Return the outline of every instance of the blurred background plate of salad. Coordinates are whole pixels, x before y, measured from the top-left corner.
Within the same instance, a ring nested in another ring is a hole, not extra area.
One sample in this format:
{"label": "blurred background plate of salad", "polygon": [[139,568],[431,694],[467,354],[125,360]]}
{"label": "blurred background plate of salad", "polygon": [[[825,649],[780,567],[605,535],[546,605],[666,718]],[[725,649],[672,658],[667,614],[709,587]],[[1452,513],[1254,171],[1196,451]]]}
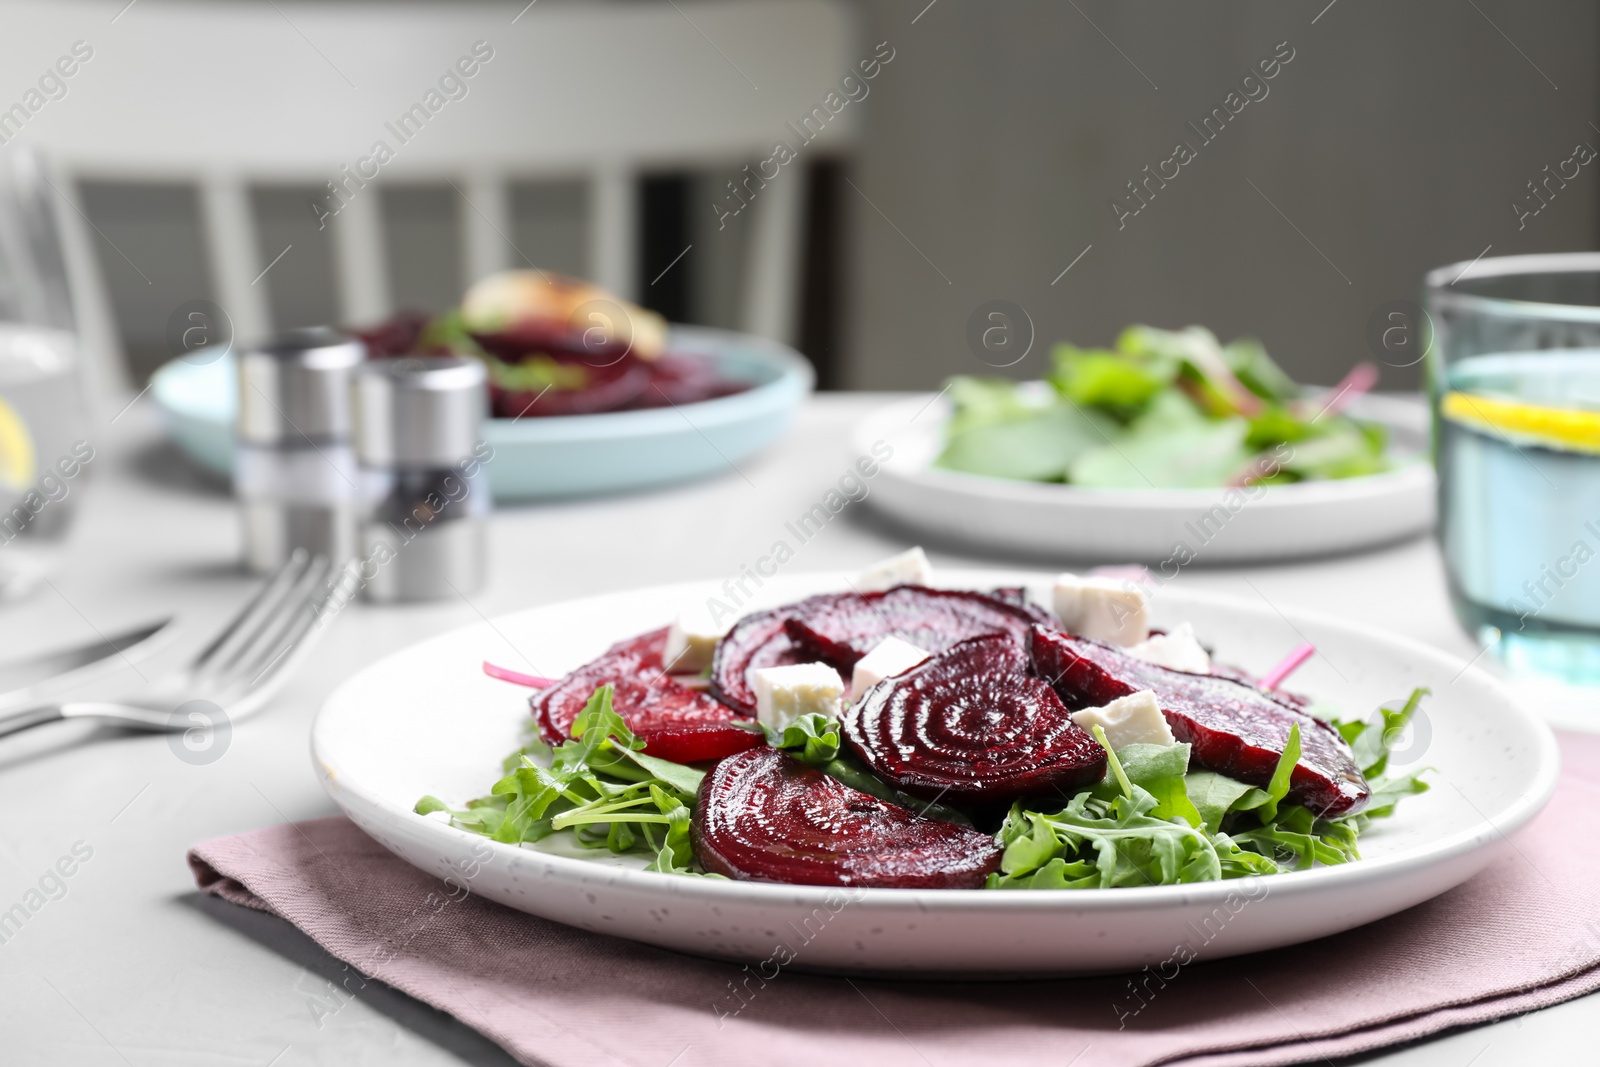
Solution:
{"label": "blurred background plate of salad", "polygon": [[[482,360],[488,369],[493,418],[486,423],[485,439],[495,453],[485,468],[494,497],[502,501],[595,495],[668,484],[730,472],[740,459],[778,440],[815,382],[810,362],[785,345],[750,335],[704,327],[669,326],[665,320],[590,283],[535,269],[490,275],[470,288],[459,307],[435,315],[407,312],[348,331],[365,341],[371,359],[421,354],[454,354]],[[213,359],[196,352],[169,362],[153,375],[151,392],[173,441],[195,461],[218,475],[231,472],[236,391],[232,353]]]}
{"label": "blurred background plate of salad", "polygon": [[1190,563],[1294,558],[1366,547],[1413,535],[1431,525],[1433,476],[1425,461],[1427,415],[1419,403],[1371,393],[1379,375],[1371,364],[1357,364],[1341,382],[1326,391],[1296,385],[1252,338],[1222,343],[1202,326],[1173,331],[1131,325],[1109,349],[1056,345],[1048,380],[1030,381],[961,376],[950,379],[941,393],[881,409],[858,426],[857,443],[888,439],[896,449],[873,500],[892,520],[920,531],[940,530],[955,541],[1041,558],[1133,557],[1173,572]]}

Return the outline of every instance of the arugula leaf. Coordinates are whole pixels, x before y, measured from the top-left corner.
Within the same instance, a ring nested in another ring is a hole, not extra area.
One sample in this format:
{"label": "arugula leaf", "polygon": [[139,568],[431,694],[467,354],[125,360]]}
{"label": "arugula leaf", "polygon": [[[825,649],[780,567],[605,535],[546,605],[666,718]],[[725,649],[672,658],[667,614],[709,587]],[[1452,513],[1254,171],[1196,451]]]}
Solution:
{"label": "arugula leaf", "polygon": [[841,746],[840,726],[837,721],[818,713],[811,713],[797,718],[781,729],[765,725],[760,725],[769,746],[786,751],[812,767],[822,767],[837,757]]}
{"label": "arugula leaf", "polygon": [[[1222,864],[1211,839],[1180,816],[1165,817],[1158,812],[1162,802],[1143,786],[1135,784],[1120,754],[1111,748],[1102,727],[1094,725],[1091,732],[1107,753],[1108,773],[1102,785],[1115,796],[1095,795],[1095,791],[1079,792],[1062,811],[1052,814],[1024,811],[1019,804],[1014,806],[998,836],[1003,848],[1000,874],[990,876],[990,888],[1107,888],[1119,885],[1170,884],[1222,878]],[[1177,752],[1152,751],[1170,746],[1134,745],[1123,749],[1139,778],[1156,783],[1182,782],[1188,759],[1188,746]]]}
{"label": "arugula leaf", "polygon": [[1158,802],[1143,788],[1129,784],[1129,792],[1107,803],[1086,792],[1078,794],[1062,811],[1052,814],[1024,811],[1019,804],[1011,810],[998,836],[1003,848],[999,874],[989,876],[989,888],[1110,888],[1115,886],[1177,884],[1221,879],[1223,866],[1209,837],[1179,819],[1163,820],[1150,814]]}
{"label": "arugula leaf", "polygon": [[1420,708],[1422,699],[1430,693],[1428,689],[1419,687],[1413,691],[1399,711],[1380,706],[1378,717],[1370,721],[1336,721],[1335,727],[1350,745],[1356,760],[1368,779],[1373,795],[1366,809],[1346,818],[1362,829],[1373,819],[1391,815],[1399,801],[1405,797],[1426,792],[1430,786],[1420,778],[1427,768],[1393,778],[1386,774],[1390,752]]}
{"label": "arugula leaf", "polygon": [[1392,815],[1399,801],[1409,796],[1427,792],[1430,788],[1430,784],[1420,779],[1423,770],[1393,778],[1385,776],[1369,782],[1372,789],[1372,796],[1366,809],[1351,818],[1360,821],[1360,828],[1364,829],[1370,820]]}
{"label": "arugula leaf", "polygon": [[[1135,744],[1127,746],[1113,753],[1127,781],[1146,790],[1157,802],[1150,814],[1159,819],[1181,818],[1197,829],[1202,826],[1202,817],[1187,793],[1185,779],[1191,748],[1187,743],[1169,745]],[[1109,775],[1095,790],[1095,796],[1109,801],[1115,793],[1110,787],[1113,780]]]}
{"label": "arugula leaf", "polygon": [[1350,745],[1358,765],[1369,778],[1382,775],[1386,769],[1390,750],[1400,738],[1420,707],[1422,700],[1431,692],[1426,688],[1420,687],[1413,690],[1402,707],[1396,711],[1380,706],[1378,719],[1365,722],[1340,722],[1335,726]]}
{"label": "arugula leaf", "polygon": [[1266,789],[1267,799],[1260,805],[1259,812],[1264,822],[1269,822],[1277,817],[1279,805],[1289,791],[1292,775],[1301,755],[1300,725],[1296,722],[1292,727],[1277,765]]}
{"label": "arugula leaf", "polygon": [[1234,809],[1234,805],[1247,794],[1260,791],[1251,786],[1216,772],[1208,771],[1196,771],[1186,775],[1186,793],[1201,817],[1203,827],[1213,835],[1219,831],[1224,817]]}
{"label": "arugula leaf", "polygon": [[557,832],[570,831],[580,845],[623,853],[641,851],[655,854],[650,869],[671,873],[688,873],[692,857],[689,834],[693,806],[704,772],[643,753],[644,741],[633,734],[612,706],[613,686],[598,687],[572,725],[573,737],[549,752],[548,766],[534,760],[527,746],[508,757],[505,775],[494,783],[488,796],[469,801],[463,810],[453,809],[434,796],[423,796],[414,809],[419,815],[447,811],[454,826],[509,844],[533,843]]}
{"label": "arugula leaf", "polygon": [[1232,834],[1231,841],[1271,857],[1294,857],[1293,869],[1303,869],[1316,863],[1337,864],[1360,858],[1354,844],[1359,833],[1354,827],[1334,820],[1317,820],[1310,810],[1298,805],[1289,805],[1272,819],[1265,821],[1261,826]]}
{"label": "arugula leaf", "polygon": [[631,749],[622,749],[618,752],[634,763],[643,771],[658,781],[667,783],[680,792],[692,796],[697,794],[706,772]]}

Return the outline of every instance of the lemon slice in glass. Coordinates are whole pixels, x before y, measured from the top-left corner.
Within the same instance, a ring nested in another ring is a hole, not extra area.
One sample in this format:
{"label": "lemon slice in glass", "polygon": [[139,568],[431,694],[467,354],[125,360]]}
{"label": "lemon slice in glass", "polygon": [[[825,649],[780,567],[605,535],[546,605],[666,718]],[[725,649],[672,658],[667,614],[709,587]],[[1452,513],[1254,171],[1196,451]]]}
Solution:
{"label": "lemon slice in glass", "polygon": [[1600,411],[1557,407],[1460,391],[1450,391],[1442,398],[1441,407],[1443,416],[1460,425],[1516,441],[1564,451],[1600,455]]}
{"label": "lemon slice in glass", "polygon": [[19,493],[31,486],[35,478],[36,468],[35,448],[26,424],[10,405],[0,396],[0,488]]}

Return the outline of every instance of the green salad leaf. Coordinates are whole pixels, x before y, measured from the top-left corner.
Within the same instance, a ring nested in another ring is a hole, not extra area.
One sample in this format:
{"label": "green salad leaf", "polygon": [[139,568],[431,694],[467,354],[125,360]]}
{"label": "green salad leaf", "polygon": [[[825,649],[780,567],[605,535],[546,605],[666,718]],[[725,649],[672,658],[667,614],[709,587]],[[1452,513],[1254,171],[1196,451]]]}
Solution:
{"label": "green salad leaf", "polygon": [[1239,338],[1221,348],[1222,357],[1234,375],[1259,398],[1281,405],[1299,397],[1301,389],[1270,357],[1261,343],[1254,338]]}
{"label": "green salad leaf", "polygon": [[1078,405],[1099,408],[1128,419],[1141,411],[1152,399],[1172,385],[1180,368],[1179,360],[1163,358],[1141,358],[1137,352],[1133,355],[1103,350],[1085,350],[1061,343],[1052,350],[1055,370],[1050,380],[1061,396]]}
{"label": "green salad leaf", "polygon": [[1250,424],[1239,417],[1222,420],[1131,429],[1116,439],[1083,454],[1068,468],[1067,479],[1071,484],[1102,488],[1198,488],[1227,485],[1246,469],[1256,454],[1244,445]]}
{"label": "green salad leaf", "polygon": [[1024,481],[1057,482],[1064,480],[1070,467],[1082,455],[1109,440],[1115,426],[1109,420],[1062,403],[1045,409],[1026,412],[1005,421],[977,426],[951,438],[950,444],[937,459],[936,465],[944,469],[990,477]]}
{"label": "green salad leaf", "polygon": [[1428,791],[1429,785],[1420,778],[1427,768],[1403,775],[1388,775],[1390,752],[1420,709],[1422,699],[1430,692],[1425,688],[1416,688],[1399,710],[1380,708],[1377,718],[1363,722],[1337,722],[1336,727],[1349,744],[1372,789],[1372,799],[1364,811],[1353,817],[1362,829],[1373,819],[1389,816],[1402,798]]}
{"label": "green salad leaf", "polygon": [[[1172,745],[1135,744],[1127,746],[1115,753],[1122,776],[1131,784],[1142,788],[1156,800],[1156,806],[1150,811],[1153,817],[1166,820],[1176,817],[1197,828],[1202,825],[1201,815],[1188,795],[1185,780],[1191,747],[1186,742]],[[1093,790],[1098,799],[1112,800],[1117,791],[1113,778],[1109,776]]]}
{"label": "green salad leaf", "polygon": [[487,352],[472,336],[458,307],[429,319],[419,334],[415,347],[417,351],[426,352],[442,349],[460,356],[477,359],[484,363],[490,379],[496,386],[511,391],[539,392],[547,388],[558,390],[582,389],[590,380],[586,368],[581,365],[559,361],[547,355],[535,355],[510,364]]}
{"label": "green salad leaf", "polygon": [[1385,430],[1315,406],[1255,339],[1241,338],[1222,346],[1210,331],[1194,326],[1175,331],[1135,325],[1123,331],[1113,347],[1088,349],[1060,343],[1052,351],[1053,368],[1046,380],[1054,395],[1041,394],[1036,384],[997,378],[956,377],[946,383],[954,410],[936,467],[989,477],[1112,488],[1198,488],[1358,477],[1390,469]]}
{"label": "green salad leaf", "polygon": [[763,732],[769,746],[785,751],[813,767],[823,767],[837,757],[841,744],[840,726],[838,722],[818,713],[811,713],[799,717],[780,729],[763,725],[755,727]]}
{"label": "green salad leaf", "polygon": [[[1213,840],[1179,817],[1163,818],[1155,813],[1161,802],[1146,788],[1133,782],[1118,756],[1107,743],[1102,727],[1095,725],[1092,732],[1107,752],[1108,774],[1103,786],[1113,783],[1115,795],[1107,799],[1095,789],[1077,794],[1057,813],[1041,813],[1014,806],[998,837],[1003,849],[999,873],[990,877],[989,888],[1110,888],[1120,886],[1174,884],[1221,879],[1222,866]],[[1147,780],[1167,778],[1172,765],[1157,766],[1153,754],[1138,752]]]}
{"label": "green salad leaf", "polygon": [[545,355],[534,355],[512,363],[507,363],[493,356],[484,357],[490,379],[493,384],[509,391],[537,392],[549,388],[559,391],[583,389],[589,382],[588,371],[580,365],[560,361]]}
{"label": "green salad leaf", "polygon": [[462,810],[453,809],[434,796],[423,796],[413,809],[419,814],[447,811],[454,826],[509,844],[533,843],[561,831],[571,831],[578,844],[619,853],[642,852],[654,854],[649,869],[667,873],[693,873],[689,831],[693,805],[705,772],[643,753],[644,744],[612,708],[613,686],[598,687],[572,725],[572,738],[549,751],[548,767],[530,757],[538,752],[527,745],[507,758],[506,772],[486,796],[468,801]]}

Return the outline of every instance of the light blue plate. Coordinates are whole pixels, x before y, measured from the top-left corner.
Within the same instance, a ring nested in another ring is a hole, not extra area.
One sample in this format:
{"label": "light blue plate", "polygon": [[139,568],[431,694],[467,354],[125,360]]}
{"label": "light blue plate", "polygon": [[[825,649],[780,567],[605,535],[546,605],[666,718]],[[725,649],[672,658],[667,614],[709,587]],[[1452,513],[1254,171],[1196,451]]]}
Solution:
{"label": "light blue plate", "polygon": [[[674,326],[668,344],[672,352],[709,356],[727,378],[754,383],[741,394],[676,407],[578,416],[488,420],[484,436],[495,452],[486,469],[494,498],[505,501],[602,494],[685,481],[718,473],[780,437],[814,384],[811,364],[791,348],[756,337],[708,328]],[[151,392],[174,442],[199,464],[226,477],[231,471],[236,400],[234,360],[229,356],[205,362],[203,350],[160,367],[152,379]]]}

